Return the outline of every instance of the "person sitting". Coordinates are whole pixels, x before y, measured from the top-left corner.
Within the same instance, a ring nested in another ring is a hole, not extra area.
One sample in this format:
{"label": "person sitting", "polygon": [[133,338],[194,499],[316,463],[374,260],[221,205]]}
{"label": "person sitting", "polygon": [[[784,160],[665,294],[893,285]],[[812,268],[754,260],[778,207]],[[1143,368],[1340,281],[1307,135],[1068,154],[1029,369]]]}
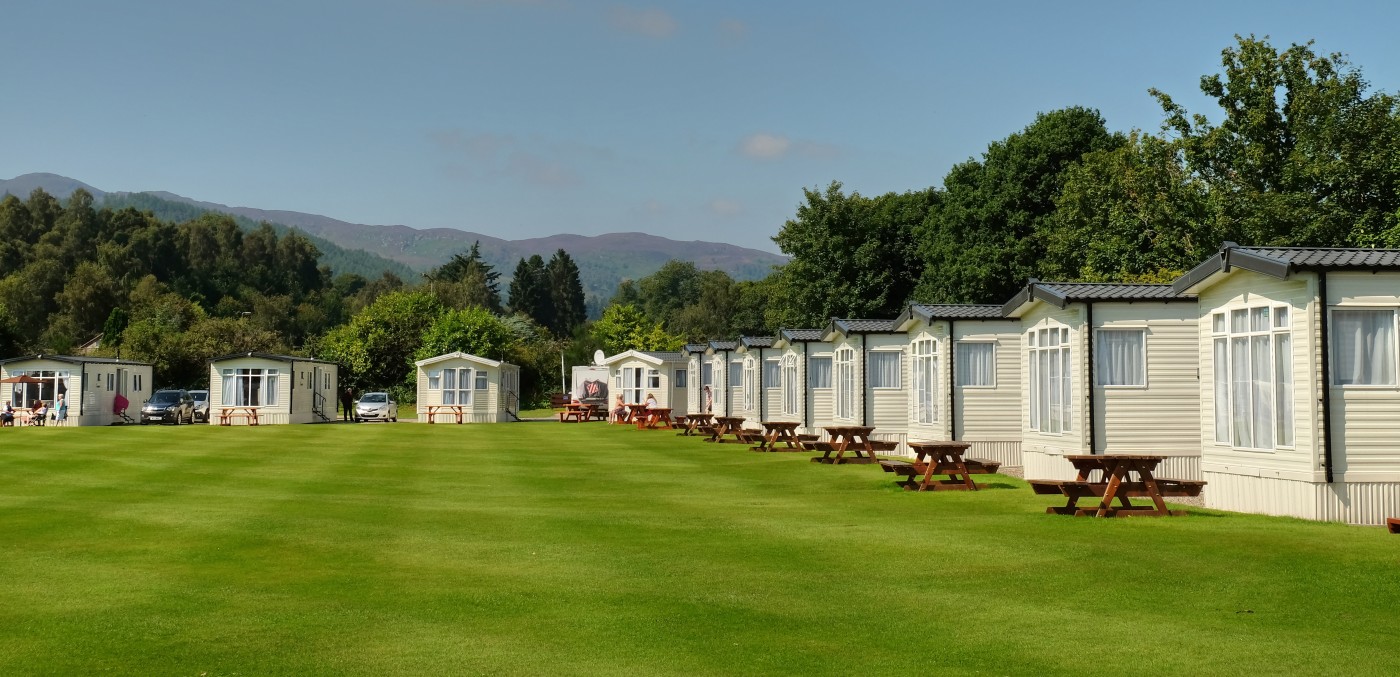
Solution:
{"label": "person sitting", "polygon": [[31,406],[31,415],[29,423],[32,426],[43,426],[48,412],[42,400],[38,400]]}
{"label": "person sitting", "polygon": [[4,404],[3,409],[0,409],[0,427],[14,427],[15,411],[10,401],[6,401]]}
{"label": "person sitting", "polygon": [[621,423],[625,421],[627,411],[622,394],[618,394],[615,399],[615,405],[611,412],[612,416],[612,422],[617,423]]}
{"label": "person sitting", "polygon": [[648,393],[645,399],[645,405],[647,409],[654,409],[659,407],[659,404],[653,393]]}

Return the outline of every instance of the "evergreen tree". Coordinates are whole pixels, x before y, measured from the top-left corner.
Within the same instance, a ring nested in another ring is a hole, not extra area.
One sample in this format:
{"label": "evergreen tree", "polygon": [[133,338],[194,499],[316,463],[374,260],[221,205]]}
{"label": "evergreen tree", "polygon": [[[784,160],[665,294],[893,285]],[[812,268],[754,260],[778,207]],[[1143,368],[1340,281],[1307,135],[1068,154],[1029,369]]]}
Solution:
{"label": "evergreen tree", "polygon": [[461,253],[454,254],[449,261],[425,275],[437,288],[441,284],[441,294],[450,305],[471,306],[481,306],[496,314],[502,312],[499,284],[500,273],[495,271],[493,266],[485,262],[480,251],[480,242],[476,240],[465,256]]}
{"label": "evergreen tree", "polygon": [[520,259],[510,284],[508,305],[511,312],[522,314],[534,320],[537,324],[548,327],[552,323],[553,309],[545,261],[538,255],[533,255],[527,259]]}
{"label": "evergreen tree", "polygon": [[574,328],[582,324],[586,318],[585,298],[579,275],[579,269],[567,252],[561,248],[553,256],[547,265],[550,291],[554,314],[550,328],[557,336],[569,336]]}

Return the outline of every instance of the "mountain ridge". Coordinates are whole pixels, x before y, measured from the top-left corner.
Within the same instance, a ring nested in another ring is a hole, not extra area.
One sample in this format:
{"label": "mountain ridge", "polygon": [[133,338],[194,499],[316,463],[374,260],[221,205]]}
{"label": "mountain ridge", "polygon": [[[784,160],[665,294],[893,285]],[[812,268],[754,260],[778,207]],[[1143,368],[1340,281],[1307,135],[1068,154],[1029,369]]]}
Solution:
{"label": "mountain ridge", "polygon": [[273,210],[232,206],[190,198],[166,191],[104,191],[76,179],[49,173],[32,173],[0,181],[0,196],[8,192],[24,198],[36,187],[64,200],[78,187],[89,191],[99,200],[145,194],[165,201],[294,228],[351,252],[358,250],[403,264],[418,272],[429,270],[480,241],[483,257],[501,273],[503,283],[507,283],[519,259],[537,254],[547,259],[559,248],[568,252],[580,268],[580,277],[591,302],[597,304],[611,296],[623,279],[637,279],[650,274],[672,259],[694,262],[699,268],[722,270],[738,280],[760,279],[787,260],[785,256],[725,243],[698,240],[680,241],[649,233],[629,232],[588,235],[564,233],[541,237],[510,240],[480,233],[450,228],[420,229],[401,224],[385,225],[358,224],[321,215],[287,210]]}

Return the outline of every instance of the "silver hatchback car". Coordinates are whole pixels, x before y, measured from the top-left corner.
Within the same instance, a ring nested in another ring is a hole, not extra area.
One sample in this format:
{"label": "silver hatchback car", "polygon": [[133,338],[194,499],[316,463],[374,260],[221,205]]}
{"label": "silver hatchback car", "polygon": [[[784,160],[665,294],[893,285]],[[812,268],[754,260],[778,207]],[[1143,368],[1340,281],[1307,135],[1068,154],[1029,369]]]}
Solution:
{"label": "silver hatchback car", "polygon": [[359,421],[397,421],[398,412],[396,403],[384,392],[370,392],[362,395],[360,399],[356,404],[356,416]]}

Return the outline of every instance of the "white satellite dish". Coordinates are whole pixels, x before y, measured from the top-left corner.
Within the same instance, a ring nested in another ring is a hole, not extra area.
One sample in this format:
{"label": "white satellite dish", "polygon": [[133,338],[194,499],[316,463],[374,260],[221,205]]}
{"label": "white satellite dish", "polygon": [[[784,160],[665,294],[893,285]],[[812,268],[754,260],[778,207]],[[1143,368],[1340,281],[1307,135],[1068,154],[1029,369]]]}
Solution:
{"label": "white satellite dish", "polygon": [[598,366],[603,366],[606,358],[604,351],[600,349],[595,351],[593,355],[593,363]]}

